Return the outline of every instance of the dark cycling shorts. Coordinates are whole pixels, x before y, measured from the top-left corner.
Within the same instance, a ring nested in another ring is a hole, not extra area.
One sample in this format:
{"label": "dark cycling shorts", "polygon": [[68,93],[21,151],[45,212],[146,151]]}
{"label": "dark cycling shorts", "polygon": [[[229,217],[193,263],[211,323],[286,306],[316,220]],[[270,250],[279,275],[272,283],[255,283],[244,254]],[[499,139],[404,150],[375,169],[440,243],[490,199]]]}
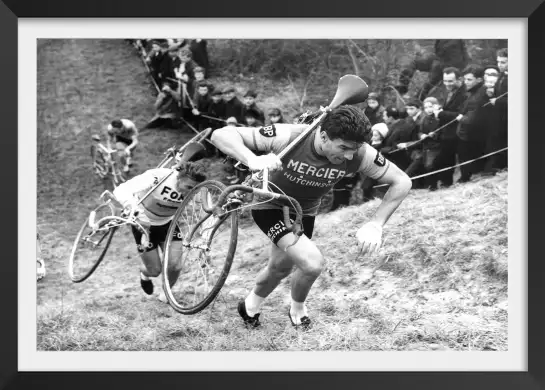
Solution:
{"label": "dark cycling shorts", "polygon": [[129,146],[132,142],[132,140],[117,136],[116,135],[115,140],[116,144],[117,142],[125,144],[127,146]]}
{"label": "dark cycling shorts", "polygon": [[[157,226],[151,226],[149,230],[150,237],[150,241],[148,247],[144,248],[140,245],[142,233],[134,227],[132,227],[132,231],[137,245],[138,252],[142,253],[150,251],[156,249],[158,245],[165,242],[167,238],[168,231],[171,221],[166,224]],[[175,230],[175,234],[173,240],[178,241],[182,240],[178,227]]]}
{"label": "dark cycling shorts", "polygon": [[[276,246],[278,242],[283,236],[289,233],[284,223],[284,218],[283,211],[278,209],[258,210],[253,209],[251,213],[254,220],[258,226],[269,238]],[[302,222],[305,235],[309,238],[312,238],[314,226],[315,218],[314,216],[303,216]],[[290,215],[291,223],[295,219],[295,215]]]}

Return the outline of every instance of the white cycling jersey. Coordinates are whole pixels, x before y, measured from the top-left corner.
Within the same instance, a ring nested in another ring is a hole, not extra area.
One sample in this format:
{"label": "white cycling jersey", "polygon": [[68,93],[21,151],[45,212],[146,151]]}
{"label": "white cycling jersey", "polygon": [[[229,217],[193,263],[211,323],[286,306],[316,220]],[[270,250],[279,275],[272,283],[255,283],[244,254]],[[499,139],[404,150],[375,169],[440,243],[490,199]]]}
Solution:
{"label": "white cycling jersey", "polygon": [[166,224],[172,219],[176,211],[183,199],[183,195],[176,190],[177,177],[178,171],[167,168],[151,169],[119,185],[113,192],[117,200],[126,207],[136,203],[140,199],[154,186],[166,176],[171,175],[163,182],[135,209],[144,214],[152,225],[157,226]]}

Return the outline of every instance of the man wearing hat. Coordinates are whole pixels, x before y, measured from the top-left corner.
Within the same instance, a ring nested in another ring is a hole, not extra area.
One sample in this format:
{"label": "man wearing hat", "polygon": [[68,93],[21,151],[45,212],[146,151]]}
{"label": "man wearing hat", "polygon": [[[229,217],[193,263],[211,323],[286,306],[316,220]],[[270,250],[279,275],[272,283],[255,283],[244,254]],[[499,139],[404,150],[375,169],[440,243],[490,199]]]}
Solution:
{"label": "man wearing hat", "polygon": [[256,118],[260,123],[265,123],[265,117],[263,111],[259,108],[255,102],[257,95],[256,91],[249,89],[244,96],[244,105],[242,114],[244,118],[247,111],[252,111],[257,114]]}
{"label": "man wearing hat", "polygon": [[236,118],[238,123],[243,123],[244,121],[243,111],[244,105],[236,96],[235,88],[231,86],[223,88],[223,97],[225,104],[225,116],[228,118],[232,117]]}

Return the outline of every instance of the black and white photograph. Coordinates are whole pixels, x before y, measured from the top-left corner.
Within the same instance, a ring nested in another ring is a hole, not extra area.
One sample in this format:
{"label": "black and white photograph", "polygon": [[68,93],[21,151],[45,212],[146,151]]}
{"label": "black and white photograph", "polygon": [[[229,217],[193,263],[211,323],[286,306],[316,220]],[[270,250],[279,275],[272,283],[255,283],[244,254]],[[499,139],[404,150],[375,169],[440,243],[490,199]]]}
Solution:
{"label": "black and white photograph", "polygon": [[[428,359],[442,361],[448,353],[486,352],[492,360],[513,352],[513,294],[518,297],[521,272],[514,256],[512,206],[513,181],[508,168],[519,155],[507,149],[527,134],[512,119],[508,58],[522,49],[498,23],[484,33],[440,29],[412,34],[331,34],[331,38],[236,36],[149,28],[133,34],[47,34],[35,39],[36,103],[36,266],[35,333],[27,344],[44,358],[54,352],[248,352],[272,355],[277,352],[365,352],[370,359],[384,352],[429,352]],[[405,362],[406,367],[416,367],[417,361]]]}

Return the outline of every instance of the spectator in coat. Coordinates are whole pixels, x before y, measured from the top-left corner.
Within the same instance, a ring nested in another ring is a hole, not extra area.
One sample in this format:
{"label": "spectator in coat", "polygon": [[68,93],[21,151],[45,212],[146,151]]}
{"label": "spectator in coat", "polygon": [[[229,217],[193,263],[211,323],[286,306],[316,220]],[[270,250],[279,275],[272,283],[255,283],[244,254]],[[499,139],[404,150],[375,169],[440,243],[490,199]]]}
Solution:
{"label": "spectator in coat", "polygon": [[[437,157],[439,156],[440,148],[441,144],[438,140],[438,135],[433,133],[439,127],[439,120],[436,118],[434,113],[439,104],[438,100],[434,97],[427,97],[423,102],[423,116],[418,133],[418,139],[422,140],[419,144],[422,154],[423,173],[427,173],[431,172],[436,164]],[[427,175],[424,179],[424,186],[433,191],[437,189],[437,181],[436,179]]]}
{"label": "spectator in coat", "polygon": [[384,123],[383,115],[385,108],[380,104],[379,95],[375,92],[370,92],[366,100],[366,106],[364,110],[364,113],[370,121],[371,125],[375,125],[377,123]]}
{"label": "spectator in coat", "polygon": [[245,117],[247,111],[253,111],[257,116],[257,120],[262,123],[265,123],[265,117],[263,111],[258,107],[256,103],[257,93],[253,90],[249,89],[244,96],[244,106],[242,112],[242,116]]}
{"label": "spectator in coat", "polygon": [[208,110],[207,115],[214,118],[216,118],[219,120],[211,120],[210,124],[213,130],[224,126],[223,120],[227,119],[225,105],[225,101],[223,100],[223,96],[222,92],[218,89],[214,89],[211,94],[211,98],[212,100],[209,106]]}
{"label": "spectator in coat", "polygon": [[243,110],[244,106],[242,102],[236,97],[236,93],[234,87],[230,86],[223,89],[223,97],[225,104],[225,116],[228,118],[234,117],[238,123],[244,123]]}
{"label": "spectator in coat", "polygon": [[162,85],[163,81],[160,76],[160,66],[166,54],[166,52],[157,41],[152,41],[151,49],[145,59],[146,63],[149,65],[151,74],[153,78],[158,85]]}
{"label": "spectator in coat", "polygon": [[417,53],[415,57],[404,61],[407,63],[404,65],[400,76],[399,83],[395,88],[402,94],[407,93],[409,84],[416,70],[428,72],[428,79],[422,89],[417,95],[419,99],[423,100],[428,96],[431,89],[440,84],[442,80],[442,70],[448,67],[455,67],[462,70],[468,63],[470,58],[467,51],[464,40],[458,39],[454,40],[444,39],[435,40],[434,49],[434,53],[425,54],[417,43],[416,48]]}
{"label": "spectator in coat", "polygon": [[[470,65],[463,70],[464,84],[467,92],[467,96],[466,100],[462,106],[458,118],[458,125],[457,129],[458,141],[458,159],[460,163],[472,160],[483,155],[485,138],[483,122],[481,121],[482,117],[482,107],[488,100],[483,82],[484,74],[484,69],[477,65]],[[480,160],[469,164],[460,166],[461,176],[458,182],[465,182],[469,181],[472,175],[482,170],[482,162]]]}
{"label": "spectator in coat", "polygon": [[212,127],[210,120],[201,116],[201,114],[208,114],[212,100],[210,96],[209,90],[210,86],[206,81],[203,80],[198,83],[197,88],[197,94],[194,100],[195,108],[192,109],[192,114],[196,117],[195,121],[199,130],[202,130],[208,127]]}
{"label": "spectator in coat", "polygon": [[262,123],[259,119],[260,114],[254,110],[250,109],[251,110],[245,110],[244,115],[245,120],[245,124],[250,127],[260,127],[264,126],[263,121]]}
{"label": "spectator in coat", "polygon": [[393,106],[388,106],[384,112],[384,121],[388,127],[389,130],[388,135],[384,141],[380,150],[386,157],[404,171],[407,169],[410,163],[410,159],[406,150],[400,150],[406,146],[405,144],[411,141],[416,137],[415,133],[416,131],[414,123],[410,121],[410,118],[401,119],[399,116],[399,110]]}
{"label": "spectator in coat", "polygon": [[[508,52],[507,48],[497,50],[497,65],[500,72],[499,77],[496,82],[494,88],[494,97],[490,98],[490,103],[494,108],[496,115],[497,128],[495,131],[491,129],[491,136],[488,147],[488,153],[496,151],[507,147],[508,143]],[[508,157],[507,150],[489,157],[486,162],[485,171],[485,175],[493,175],[498,171],[507,167],[507,161]]]}
{"label": "spectator in coat", "polygon": [[176,125],[176,120],[179,116],[179,104],[181,97],[180,86],[175,82],[167,82],[164,83],[162,88],[156,99],[155,105],[156,114],[148,123],[145,127],[150,128],[166,126],[175,127]]}
{"label": "spectator in coat", "polygon": [[[435,162],[434,170],[437,170],[456,165],[456,157],[458,138],[456,131],[458,125],[457,121],[461,112],[461,109],[466,99],[466,91],[461,79],[461,73],[459,69],[452,67],[448,67],[443,70],[443,81],[442,85],[436,87],[431,90],[429,95],[437,98],[441,106],[436,107],[434,114],[439,121],[439,126],[438,137],[440,144],[440,150]],[[453,183],[453,179],[454,169],[449,169],[432,176],[436,180],[440,180],[443,187],[450,187]],[[433,186],[437,186],[436,182]]]}

